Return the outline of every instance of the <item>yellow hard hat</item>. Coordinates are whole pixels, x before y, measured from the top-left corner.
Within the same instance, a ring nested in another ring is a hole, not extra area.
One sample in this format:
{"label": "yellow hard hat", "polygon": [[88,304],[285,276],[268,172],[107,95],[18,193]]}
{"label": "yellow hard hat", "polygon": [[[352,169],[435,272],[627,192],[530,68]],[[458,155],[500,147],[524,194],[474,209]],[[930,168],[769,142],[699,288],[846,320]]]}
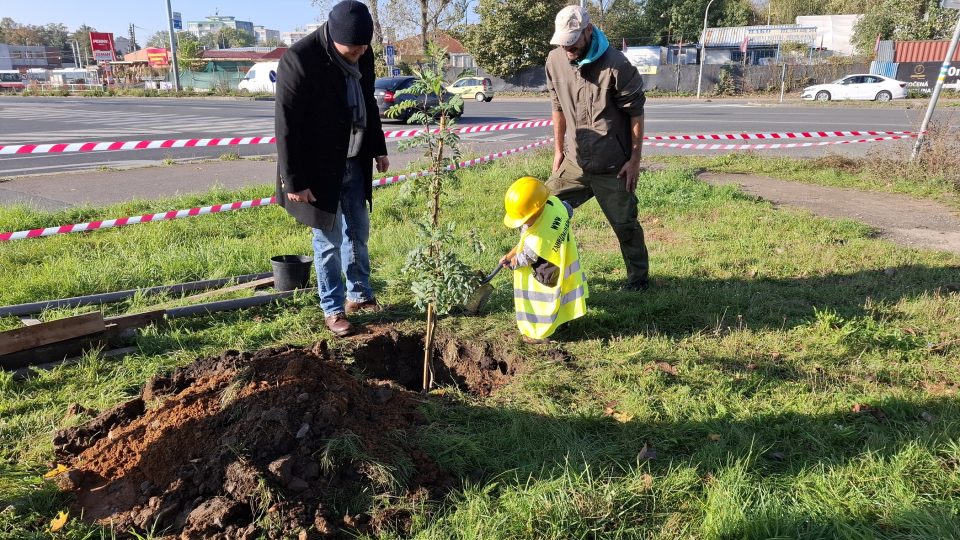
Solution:
{"label": "yellow hard hat", "polygon": [[518,179],[510,186],[505,195],[504,203],[506,211],[503,222],[508,228],[517,228],[524,224],[529,218],[537,213],[546,203],[549,193],[544,183],[533,177],[526,176]]}

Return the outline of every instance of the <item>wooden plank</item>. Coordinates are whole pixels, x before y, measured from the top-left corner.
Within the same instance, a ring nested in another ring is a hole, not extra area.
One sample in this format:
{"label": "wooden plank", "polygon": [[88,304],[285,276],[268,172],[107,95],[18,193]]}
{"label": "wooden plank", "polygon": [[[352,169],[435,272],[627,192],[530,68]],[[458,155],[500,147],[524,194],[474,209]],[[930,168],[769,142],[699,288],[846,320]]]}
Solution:
{"label": "wooden plank", "polygon": [[86,351],[96,348],[106,346],[106,341],[102,332],[96,334],[83,336],[5,355],[0,355],[0,368],[8,370],[15,370],[23,367],[51,362],[61,361],[66,358],[82,355]]}
{"label": "wooden plank", "polygon": [[109,317],[104,320],[106,325],[105,334],[110,338],[117,337],[125,331],[134,328],[141,328],[158,321],[162,320],[166,314],[166,310],[159,309],[146,312],[119,316]]}
{"label": "wooden plank", "polygon": [[104,331],[105,325],[102,313],[94,312],[31,326],[15,329],[0,333],[0,355],[10,354],[67,340]]}
{"label": "wooden plank", "polygon": [[273,276],[264,278],[223,288],[205,292],[198,294],[170,301],[160,305],[159,307],[168,306],[178,302],[199,300],[221,295],[230,292],[248,289],[255,289],[272,285],[275,282]]}

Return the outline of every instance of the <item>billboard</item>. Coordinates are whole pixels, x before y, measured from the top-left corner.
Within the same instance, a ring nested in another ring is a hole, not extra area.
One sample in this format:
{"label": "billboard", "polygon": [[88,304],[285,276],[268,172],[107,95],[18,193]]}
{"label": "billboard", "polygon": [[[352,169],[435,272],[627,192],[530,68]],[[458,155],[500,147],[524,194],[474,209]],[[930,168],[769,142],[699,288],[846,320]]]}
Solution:
{"label": "billboard", "polygon": [[147,58],[148,65],[152,67],[167,67],[169,63],[168,49],[164,48],[148,48],[145,49]]}
{"label": "billboard", "polygon": [[[900,62],[897,69],[897,79],[907,83],[908,90],[913,90],[925,93],[931,93],[935,86],[943,63],[927,62],[923,63],[911,62]],[[950,66],[945,73],[944,88],[960,89],[960,67]]]}
{"label": "billboard", "polygon": [[90,40],[92,53],[95,60],[99,62],[104,61],[116,61],[113,33],[97,32],[90,32]]}

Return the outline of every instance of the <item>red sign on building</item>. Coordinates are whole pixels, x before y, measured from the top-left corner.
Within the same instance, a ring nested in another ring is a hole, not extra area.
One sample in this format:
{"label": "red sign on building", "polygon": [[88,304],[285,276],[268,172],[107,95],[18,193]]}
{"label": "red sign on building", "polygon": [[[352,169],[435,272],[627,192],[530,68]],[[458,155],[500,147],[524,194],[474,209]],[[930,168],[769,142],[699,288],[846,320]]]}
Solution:
{"label": "red sign on building", "polygon": [[165,48],[145,48],[148,65],[152,67],[165,67],[169,65],[169,61],[168,50]]}
{"label": "red sign on building", "polygon": [[116,61],[113,33],[94,32],[90,32],[90,39],[93,56],[96,61]]}

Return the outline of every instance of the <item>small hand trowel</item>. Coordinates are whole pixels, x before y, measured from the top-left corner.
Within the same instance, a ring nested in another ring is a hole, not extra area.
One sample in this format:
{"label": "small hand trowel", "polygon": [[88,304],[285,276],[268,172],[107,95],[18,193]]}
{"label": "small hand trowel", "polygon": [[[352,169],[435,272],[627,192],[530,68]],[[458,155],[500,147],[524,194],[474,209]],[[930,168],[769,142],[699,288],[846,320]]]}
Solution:
{"label": "small hand trowel", "polygon": [[503,267],[502,265],[498,265],[492,272],[483,279],[478,287],[472,294],[465,306],[466,313],[470,315],[476,315],[488,300],[494,289],[491,283],[492,279],[498,274]]}

